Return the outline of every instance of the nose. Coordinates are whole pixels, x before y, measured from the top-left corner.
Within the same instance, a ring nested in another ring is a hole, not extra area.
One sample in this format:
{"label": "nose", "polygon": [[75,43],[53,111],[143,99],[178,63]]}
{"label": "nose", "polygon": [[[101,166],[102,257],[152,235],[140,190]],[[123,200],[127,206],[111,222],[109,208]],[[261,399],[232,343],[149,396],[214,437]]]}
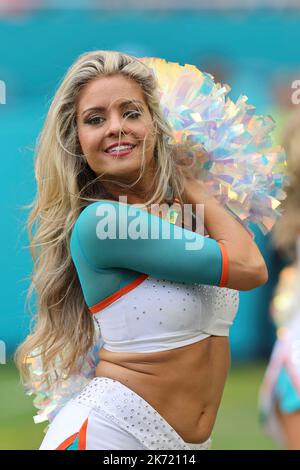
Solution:
{"label": "nose", "polygon": [[122,115],[118,113],[112,113],[107,119],[107,128],[106,135],[108,136],[115,135],[119,135],[120,133],[124,133],[127,126],[126,124],[127,120],[123,119]]}

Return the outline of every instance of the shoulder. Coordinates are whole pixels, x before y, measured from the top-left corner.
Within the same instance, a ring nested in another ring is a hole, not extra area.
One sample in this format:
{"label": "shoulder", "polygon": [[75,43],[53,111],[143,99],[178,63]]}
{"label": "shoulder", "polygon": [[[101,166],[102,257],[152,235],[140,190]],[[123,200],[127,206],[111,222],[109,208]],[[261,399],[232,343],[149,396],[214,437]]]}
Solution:
{"label": "shoulder", "polygon": [[171,226],[173,231],[174,224],[168,220],[164,220],[160,215],[148,212],[147,207],[140,204],[130,204],[113,200],[101,199],[90,204],[83,209],[77,219],[74,225],[74,228],[79,236],[85,238],[94,234],[98,227],[100,231],[105,225],[110,224],[110,230],[117,230],[120,225],[124,228],[130,226],[131,222],[141,224],[145,223],[145,230],[147,230],[153,225],[166,225]]}
{"label": "shoulder", "polygon": [[119,219],[127,220],[127,215],[130,205],[124,203],[113,200],[101,199],[90,204],[85,207],[80,213],[74,224],[73,231],[76,231],[78,235],[86,237],[92,230],[93,234],[95,228],[99,222],[112,221],[118,223]]}

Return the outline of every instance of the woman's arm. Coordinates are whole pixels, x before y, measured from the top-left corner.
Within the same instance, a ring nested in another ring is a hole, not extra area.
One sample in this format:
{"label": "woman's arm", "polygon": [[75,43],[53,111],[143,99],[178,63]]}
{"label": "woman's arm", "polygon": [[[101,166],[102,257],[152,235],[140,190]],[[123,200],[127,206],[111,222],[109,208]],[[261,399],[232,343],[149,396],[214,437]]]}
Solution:
{"label": "woman's arm", "polygon": [[228,279],[226,287],[241,290],[249,290],[257,287],[267,282],[268,278],[268,273],[266,265],[262,256],[257,246],[246,229],[219,204],[214,197],[209,195],[203,183],[197,179],[186,177],[183,198],[185,203],[192,204],[194,213],[196,213],[196,204],[204,204],[204,224],[210,236],[211,237],[225,246],[228,257]]}
{"label": "woman's arm", "polygon": [[147,274],[158,278],[178,282],[194,283],[225,286],[226,268],[223,261],[224,255],[223,247],[215,240],[190,231],[170,223],[162,218],[130,205],[113,201],[101,200],[87,206],[78,217],[72,232],[70,245],[72,258],[79,271],[108,273],[111,268],[123,268]]}

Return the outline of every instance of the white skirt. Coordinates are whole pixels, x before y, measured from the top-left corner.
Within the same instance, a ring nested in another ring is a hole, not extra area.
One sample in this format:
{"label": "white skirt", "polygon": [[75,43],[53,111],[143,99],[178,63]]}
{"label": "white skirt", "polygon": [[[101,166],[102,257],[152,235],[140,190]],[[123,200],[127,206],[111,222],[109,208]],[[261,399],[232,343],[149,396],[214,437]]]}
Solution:
{"label": "white skirt", "polygon": [[81,393],[67,403],[53,420],[40,447],[40,450],[208,450],[211,445],[211,438],[204,442],[198,444],[185,442],[179,435],[155,409],[139,395],[118,381],[104,377],[96,377],[85,387]]}

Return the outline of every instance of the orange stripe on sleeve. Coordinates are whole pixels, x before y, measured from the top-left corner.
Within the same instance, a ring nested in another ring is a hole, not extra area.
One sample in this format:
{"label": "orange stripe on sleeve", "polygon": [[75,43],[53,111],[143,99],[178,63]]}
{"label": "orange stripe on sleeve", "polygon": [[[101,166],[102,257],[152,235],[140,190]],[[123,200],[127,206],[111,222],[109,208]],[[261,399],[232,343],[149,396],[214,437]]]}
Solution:
{"label": "orange stripe on sleeve", "polygon": [[227,251],[225,247],[222,242],[217,242],[220,248],[222,256],[222,269],[221,276],[220,280],[219,287],[226,287],[228,280],[229,268],[229,264]]}

